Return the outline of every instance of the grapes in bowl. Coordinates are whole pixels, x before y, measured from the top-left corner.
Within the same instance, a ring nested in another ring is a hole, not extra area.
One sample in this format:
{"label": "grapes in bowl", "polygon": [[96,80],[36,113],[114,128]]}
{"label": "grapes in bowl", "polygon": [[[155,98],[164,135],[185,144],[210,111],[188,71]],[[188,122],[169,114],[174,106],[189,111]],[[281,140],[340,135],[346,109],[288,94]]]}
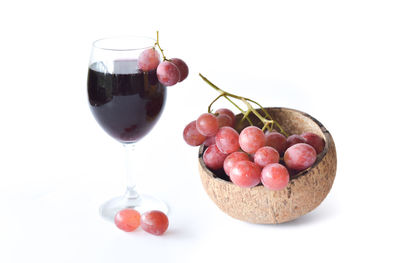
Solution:
{"label": "grapes in bowl", "polygon": [[[252,122],[252,127],[246,121],[242,121],[243,114],[236,115],[235,130],[240,134],[239,141],[241,148],[250,158],[245,157],[241,154],[234,153],[233,158],[228,158],[228,152],[224,153],[228,164],[229,174],[225,171],[223,166],[214,164],[211,168],[206,165],[208,158],[203,158],[210,146],[201,145],[199,149],[199,168],[201,180],[206,192],[215,204],[223,211],[234,218],[248,222],[262,224],[277,224],[293,220],[315,209],[325,198],[329,192],[335,179],[337,162],[335,146],[332,136],[320,122],[306,113],[293,109],[273,107],[275,108],[264,108],[289,136],[283,139],[273,131],[265,133],[266,140],[260,139],[262,147],[258,146],[259,151],[255,152],[254,147],[250,147],[245,136],[251,134],[250,138],[257,136],[259,132],[255,128],[261,128],[263,124],[253,115],[248,116]],[[246,176],[240,177],[240,170],[246,169]],[[257,173],[261,175],[258,181],[251,176]],[[285,146],[279,145],[274,145],[274,142],[284,141]],[[241,158],[235,166],[231,160]],[[225,157],[219,154],[219,158]],[[256,110],[261,113],[262,109]],[[264,161],[265,167],[261,166]],[[250,130],[242,133],[246,129]]]}

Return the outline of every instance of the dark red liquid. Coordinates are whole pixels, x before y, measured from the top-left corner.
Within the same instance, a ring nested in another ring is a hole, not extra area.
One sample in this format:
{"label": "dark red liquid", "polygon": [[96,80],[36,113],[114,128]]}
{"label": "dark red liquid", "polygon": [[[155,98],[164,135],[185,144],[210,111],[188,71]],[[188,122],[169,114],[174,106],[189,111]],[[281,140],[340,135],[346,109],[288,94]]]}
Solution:
{"label": "dark red liquid", "polygon": [[113,73],[108,73],[108,71],[102,63],[95,63],[90,66],[88,76],[88,94],[91,110],[97,121],[107,133],[116,139],[122,142],[133,142],[137,141],[146,135],[157,122],[163,109],[166,98],[166,90],[164,86],[159,83],[155,71],[147,72],[142,72],[137,69],[135,60],[120,60],[113,63]]}

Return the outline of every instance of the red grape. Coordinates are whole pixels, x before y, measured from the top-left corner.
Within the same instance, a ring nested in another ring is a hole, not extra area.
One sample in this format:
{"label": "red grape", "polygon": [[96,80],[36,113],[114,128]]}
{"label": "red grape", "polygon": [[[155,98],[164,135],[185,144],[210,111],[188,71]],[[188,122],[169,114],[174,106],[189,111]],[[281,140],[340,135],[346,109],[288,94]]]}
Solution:
{"label": "red grape", "polygon": [[306,143],[310,145],[315,149],[317,154],[321,153],[323,150],[325,146],[325,142],[321,137],[316,134],[310,132],[306,132],[301,135],[305,140]]}
{"label": "red grape", "polygon": [[201,115],[197,118],[196,125],[198,131],[205,136],[215,136],[218,131],[219,127],[217,118],[212,114],[210,113],[205,113]]}
{"label": "red grape", "polygon": [[282,165],[278,163],[274,163],[268,165],[264,167],[261,173],[261,181],[264,186],[270,190],[279,190],[284,189],[287,185],[289,181],[289,173],[285,166]]}
{"label": "red grape", "polygon": [[231,117],[232,120],[235,120],[235,116],[233,112],[230,110],[225,108],[221,108],[217,110],[216,109],[216,113],[221,114],[226,114],[230,117]]}
{"label": "red grape", "polygon": [[278,163],[280,157],[278,152],[273,148],[268,146],[264,146],[264,147],[259,148],[256,152],[254,156],[254,162],[261,167],[264,167],[269,164],[274,163]]}
{"label": "red grape", "polygon": [[316,153],[315,149],[311,146],[305,143],[300,143],[292,146],[287,149],[284,155],[284,161],[287,167],[291,169],[298,170],[303,170],[308,168],[312,166],[314,163],[316,159]]}
{"label": "red grape", "polygon": [[186,143],[192,146],[196,146],[200,145],[206,140],[206,136],[200,134],[196,127],[196,121],[192,121],[186,126],[183,132],[183,137]]}
{"label": "red grape", "polygon": [[241,187],[251,187],[255,186],[260,183],[261,170],[259,166],[254,163],[253,162],[244,160],[245,161],[240,161],[235,163],[232,167],[230,171],[230,178],[234,184],[235,184]]}
{"label": "red grape", "polygon": [[239,135],[236,130],[230,127],[221,127],[218,131],[215,137],[215,141],[217,146],[220,151],[226,154],[230,154],[231,153],[239,150],[240,149],[239,140]]}
{"label": "red grape", "polygon": [[138,60],[138,68],[145,72],[156,69],[160,62],[160,58],[159,53],[154,49],[156,48],[150,48],[145,50],[139,55]]}
{"label": "red grape", "polygon": [[306,142],[304,138],[299,135],[295,134],[292,135],[287,138],[287,148],[288,148],[293,145],[299,143],[304,143]]}
{"label": "red grape", "polygon": [[231,124],[228,126],[234,127],[235,123],[235,117],[234,113],[230,110],[225,108],[221,108],[219,109],[214,113],[216,113],[220,115],[224,114],[228,115],[231,119]]}
{"label": "red grape", "polygon": [[223,166],[225,173],[229,176],[230,171],[234,164],[240,161],[246,160],[249,161],[250,159],[250,158],[246,153],[242,152],[234,152],[230,154],[225,158],[225,160]]}
{"label": "red grape", "polygon": [[180,78],[180,74],[179,70],[177,66],[171,62],[167,61],[163,61],[158,65],[157,70],[157,77],[161,84],[165,85],[166,86],[170,86],[174,85],[178,82]]}
{"label": "red grape", "polygon": [[180,73],[180,75],[179,82],[183,81],[188,76],[189,70],[187,64],[182,60],[178,58],[173,58],[169,60],[176,65]]}
{"label": "red grape", "polygon": [[239,137],[239,143],[242,150],[246,152],[251,154],[254,153],[260,148],[264,146],[266,141],[265,136],[262,130],[259,128],[255,126],[249,126],[242,130]]}
{"label": "red grape", "polygon": [[203,154],[203,160],[206,166],[211,169],[213,170],[217,170],[223,167],[223,165],[224,161],[227,156],[227,154],[222,153],[215,144],[213,144],[208,147]]}
{"label": "red grape", "polygon": [[143,213],[140,219],[140,225],[143,230],[151,234],[156,235],[162,235],[167,229],[169,225],[169,221],[167,216],[162,212],[161,211],[153,210],[154,211],[150,211]]}
{"label": "red grape", "polygon": [[207,137],[203,144],[208,147],[209,146],[213,144],[215,144],[215,136],[209,136],[211,137]]}
{"label": "red grape", "polygon": [[287,148],[287,140],[285,136],[277,132],[271,131],[273,132],[268,132],[265,134],[266,142],[265,146],[270,146],[276,149],[279,153],[279,154],[283,154],[284,152]]}
{"label": "red grape", "polygon": [[230,117],[226,114],[220,114],[215,118],[217,118],[219,126],[219,127],[230,126],[228,127],[233,127],[233,123],[231,117]]}
{"label": "red grape", "polygon": [[114,218],[114,221],[117,227],[124,231],[129,232],[131,232],[138,228],[140,224],[140,214],[137,210],[127,208],[118,212]]}

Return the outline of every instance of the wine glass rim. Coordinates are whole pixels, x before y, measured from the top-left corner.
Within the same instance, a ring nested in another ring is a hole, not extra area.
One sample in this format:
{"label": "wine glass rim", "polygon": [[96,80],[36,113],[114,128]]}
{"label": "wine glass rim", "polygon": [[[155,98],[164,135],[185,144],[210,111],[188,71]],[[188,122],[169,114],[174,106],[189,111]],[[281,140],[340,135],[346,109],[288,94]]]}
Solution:
{"label": "wine glass rim", "polygon": [[[92,44],[94,48],[110,51],[129,51],[142,50],[147,49],[153,47],[156,42],[156,39],[150,37],[144,36],[126,35],[128,36],[118,36],[106,37],[95,40]],[[108,47],[105,45],[101,45],[102,42],[111,41],[118,41],[118,40],[122,41],[135,40],[133,39],[141,40],[139,39],[146,40],[150,43],[147,46],[147,44],[143,46],[139,47],[118,48]]]}

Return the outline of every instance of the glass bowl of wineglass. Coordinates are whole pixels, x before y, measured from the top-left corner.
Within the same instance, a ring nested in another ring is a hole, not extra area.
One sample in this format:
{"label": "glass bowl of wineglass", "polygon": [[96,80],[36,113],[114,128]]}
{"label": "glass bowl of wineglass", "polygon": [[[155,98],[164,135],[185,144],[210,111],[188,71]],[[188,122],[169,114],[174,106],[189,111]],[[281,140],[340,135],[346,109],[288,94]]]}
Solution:
{"label": "glass bowl of wineglass", "polygon": [[126,208],[133,208],[141,212],[152,210],[160,210],[167,214],[168,208],[163,201],[151,196],[141,194],[137,191],[134,178],[139,175],[133,174],[133,167],[142,161],[137,158],[133,158],[134,145],[149,133],[160,118],[166,101],[166,87],[158,81],[156,70],[144,71],[139,70],[137,64],[139,56],[144,50],[154,47],[156,40],[145,37],[133,37],[117,37],[101,39],[93,42],[89,65],[87,86],[89,105],[91,111],[97,122],[105,132],[124,146],[126,154],[127,178],[127,188],[123,195],[113,198],[101,205],[100,212],[102,217],[112,220],[117,212]]}

